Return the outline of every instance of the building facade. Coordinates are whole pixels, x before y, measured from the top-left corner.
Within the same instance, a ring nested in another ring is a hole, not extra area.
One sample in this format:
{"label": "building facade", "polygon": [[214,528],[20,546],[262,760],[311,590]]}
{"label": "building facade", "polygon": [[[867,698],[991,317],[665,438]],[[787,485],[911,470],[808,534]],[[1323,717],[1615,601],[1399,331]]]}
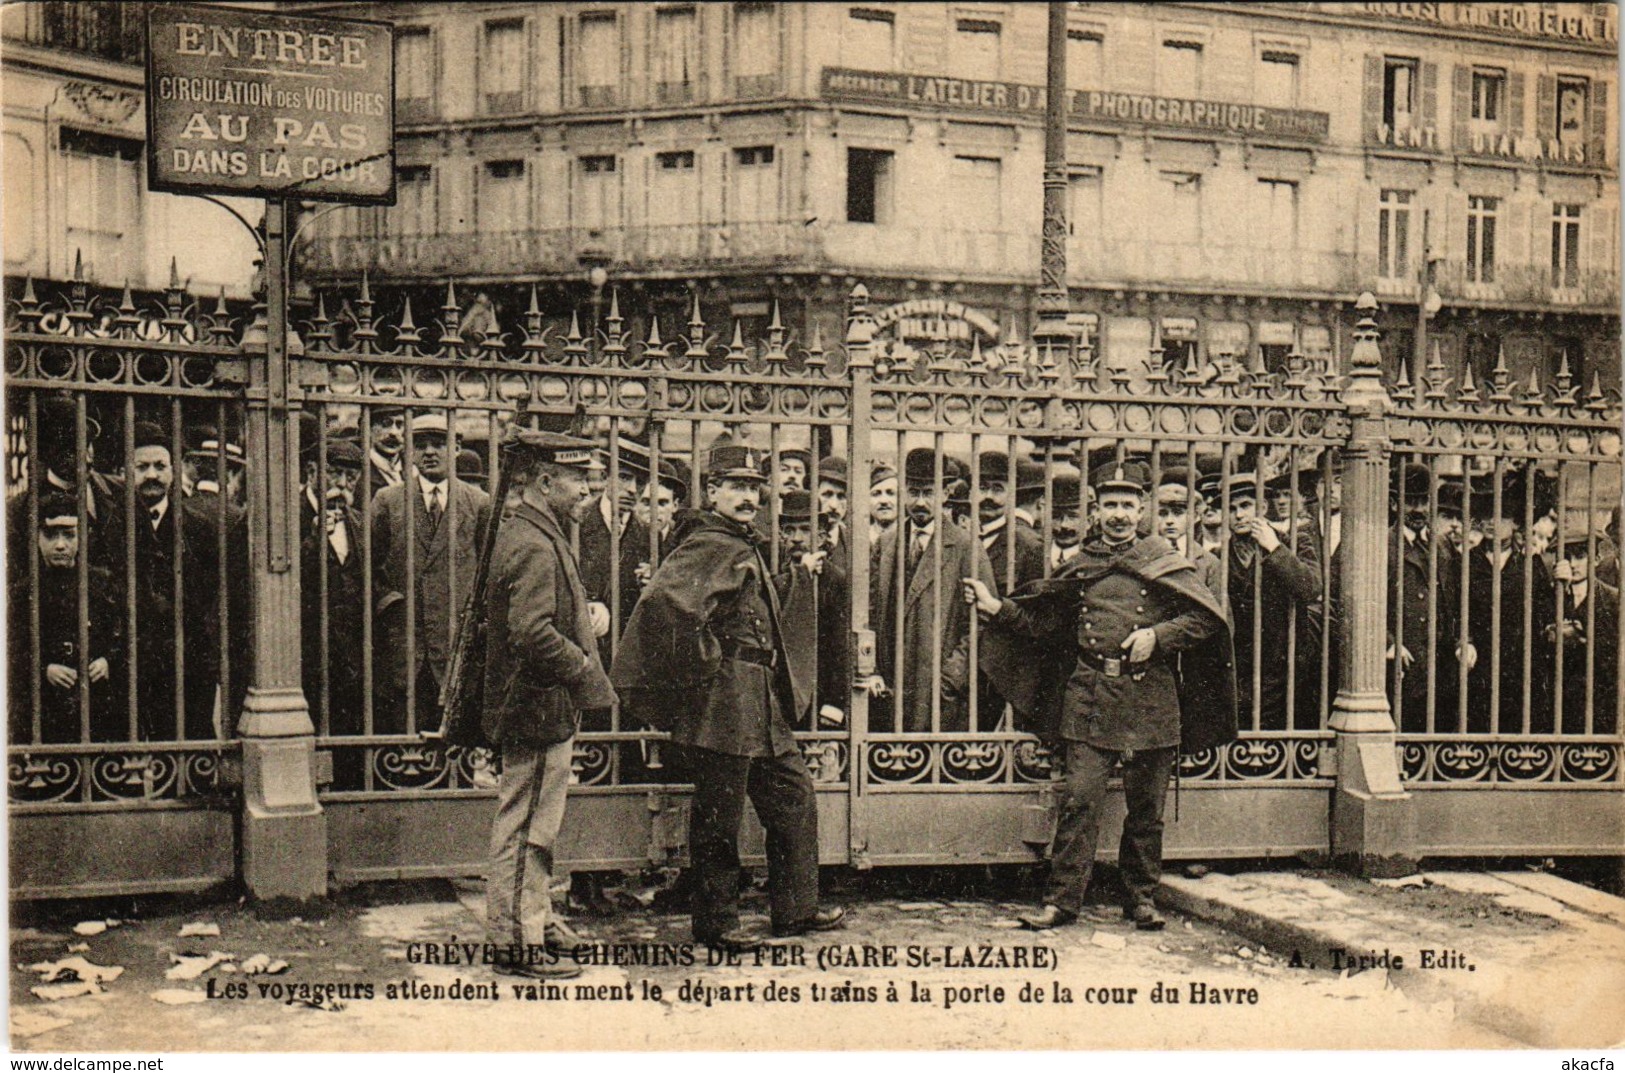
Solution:
{"label": "building facade", "polygon": [[[549,312],[602,317],[609,290],[630,290],[670,328],[686,323],[696,290],[709,322],[761,330],[776,305],[798,337],[839,332],[843,297],[856,278],[870,285],[887,336],[914,349],[991,343],[1032,326],[1040,235],[1046,6],[1021,3],[590,3],[544,4],[294,4],[293,8],[392,21],[397,31],[398,203],[391,209],[345,209],[315,223],[302,263],[308,283],[353,288],[361,276],[436,304],[447,279],[478,289],[509,315],[522,310],[535,283]],[[1513,375],[1571,373],[1618,382],[1617,21],[1613,4],[1103,4],[1076,5],[1068,32],[1070,285],[1076,320],[1113,362],[1231,360],[1275,366],[1294,350],[1336,362],[1348,351],[1352,298],[1368,288],[1383,298],[1386,355],[1439,354],[1449,367],[1487,373],[1503,355]]]}
{"label": "building facade", "polygon": [[[247,298],[257,253],[254,238],[223,209],[203,201],[146,190],[143,57],[145,16],[142,4],[57,2],[7,4],[0,12],[0,86],[4,92],[3,267],[8,280],[68,281],[78,272],[87,282],[112,290],[128,285],[134,293],[161,291],[170,280],[171,264],[195,293]],[[229,203],[253,223],[261,212],[257,203],[236,198]]]}

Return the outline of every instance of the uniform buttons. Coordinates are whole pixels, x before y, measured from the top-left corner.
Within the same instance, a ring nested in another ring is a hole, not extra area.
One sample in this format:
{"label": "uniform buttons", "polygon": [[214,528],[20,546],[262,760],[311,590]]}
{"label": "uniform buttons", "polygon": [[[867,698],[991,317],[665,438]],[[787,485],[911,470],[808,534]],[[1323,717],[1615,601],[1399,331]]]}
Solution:
{"label": "uniform buttons", "polygon": [[1137,613],[1144,613],[1144,606],[1137,606],[1135,609]]}
{"label": "uniform buttons", "polygon": [[1140,595],[1143,596],[1147,595],[1147,590],[1142,588],[1140,591]]}

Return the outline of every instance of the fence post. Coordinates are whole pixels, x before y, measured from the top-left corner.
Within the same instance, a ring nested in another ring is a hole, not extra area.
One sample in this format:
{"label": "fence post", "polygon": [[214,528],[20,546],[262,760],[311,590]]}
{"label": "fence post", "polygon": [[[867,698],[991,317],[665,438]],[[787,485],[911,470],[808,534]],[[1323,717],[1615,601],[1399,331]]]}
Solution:
{"label": "fence post", "polygon": [[289,401],[290,369],[285,266],[286,230],[285,206],[279,199],[266,201],[265,318],[245,332],[242,346],[249,365],[246,432],[248,495],[250,615],[252,637],[247,694],[239,727],[243,761],[242,880],[255,898],[320,896],[326,893],[327,853],[325,818],[316,797],[314,729],[301,685],[301,614],[299,569],[297,420]]}
{"label": "fence post", "polygon": [[[871,468],[871,431],[875,322],[869,309],[867,288],[860,282],[850,293],[845,338],[846,372],[851,382],[850,430],[848,440],[849,465],[849,504],[868,503],[867,497],[850,494],[860,488],[868,492]],[[848,535],[852,552],[849,586],[854,678],[874,673],[876,640],[870,617],[870,548],[868,515],[849,509]],[[869,696],[865,690],[853,687],[849,708],[848,813],[849,863],[860,870],[870,868],[865,810],[863,802],[866,774],[866,746],[869,724]]]}
{"label": "fence post", "polygon": [[1342,459],[1342,537],[1340,546],[1341,686],[1333,704],[1329,727],[1336,732],[1337,778],[1331,814],[1331,847],[1334,859],[1363,875],[1408,874],[1416,864],[1414,815],[1400,778],[1395,725],[1385,688],[1388,617],[1389,463],[1392,447],[1385,420],[1390,401],[1383,379],[1375,320],[1376,299],[1367,291],[1358,300],[1350,376],[1344,397],[1352,424]]}

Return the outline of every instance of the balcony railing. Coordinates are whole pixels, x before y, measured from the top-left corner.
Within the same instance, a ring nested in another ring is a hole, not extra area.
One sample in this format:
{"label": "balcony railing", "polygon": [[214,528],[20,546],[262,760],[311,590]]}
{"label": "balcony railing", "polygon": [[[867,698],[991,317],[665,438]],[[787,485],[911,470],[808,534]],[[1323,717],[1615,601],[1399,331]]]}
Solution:
{"label": "balcony railing", "polygon": [[[918,228],[836,222],[768,221],[630,228],[582,228],[373,237],[317,235],[308,248],[304,270],[316,276],[348,276],[364,271],[403,277],[469,276],[516,277],[577,272],[583,254],[606,257],[624,272],[657,274],[772,268],[787,271],[851,271],[931,277],[947,273],[959,279],[1014,282],[1035,279],[1039,262],[1039,236],[1026,232]],[[1070,244],[1068,280],[1075,286],[1110,285],[1350,294],[1373,288],[1400,301],[1415,298],[1415,278],[1382,278],[1374,260],[1333,251],[1176,242],[1146,242],[1106,245]],[[1467,281],[1464,263],[1446,261],[1436,265],[1435,288],[1446,301],[1476,301],[1584,308],[1618,305],[1618,273],[1594,271],[1579,274],[1573,286],[1556,287],[1547,266],[1497,264],[1493,283]]]}

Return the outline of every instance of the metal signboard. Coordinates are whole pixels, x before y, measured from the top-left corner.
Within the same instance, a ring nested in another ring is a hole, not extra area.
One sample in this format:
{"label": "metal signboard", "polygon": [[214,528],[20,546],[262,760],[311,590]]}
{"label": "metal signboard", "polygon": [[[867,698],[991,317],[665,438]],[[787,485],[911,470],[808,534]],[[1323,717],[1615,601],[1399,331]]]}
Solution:
{"label": "metal signboard", "polygon": [[382,204],[394,204],[394,72],[393,27],[382,23],[323,17],[295,17],[264,11],[180,4],[154,4],[149,7],[147,67],[148,187],[167,192]]}

